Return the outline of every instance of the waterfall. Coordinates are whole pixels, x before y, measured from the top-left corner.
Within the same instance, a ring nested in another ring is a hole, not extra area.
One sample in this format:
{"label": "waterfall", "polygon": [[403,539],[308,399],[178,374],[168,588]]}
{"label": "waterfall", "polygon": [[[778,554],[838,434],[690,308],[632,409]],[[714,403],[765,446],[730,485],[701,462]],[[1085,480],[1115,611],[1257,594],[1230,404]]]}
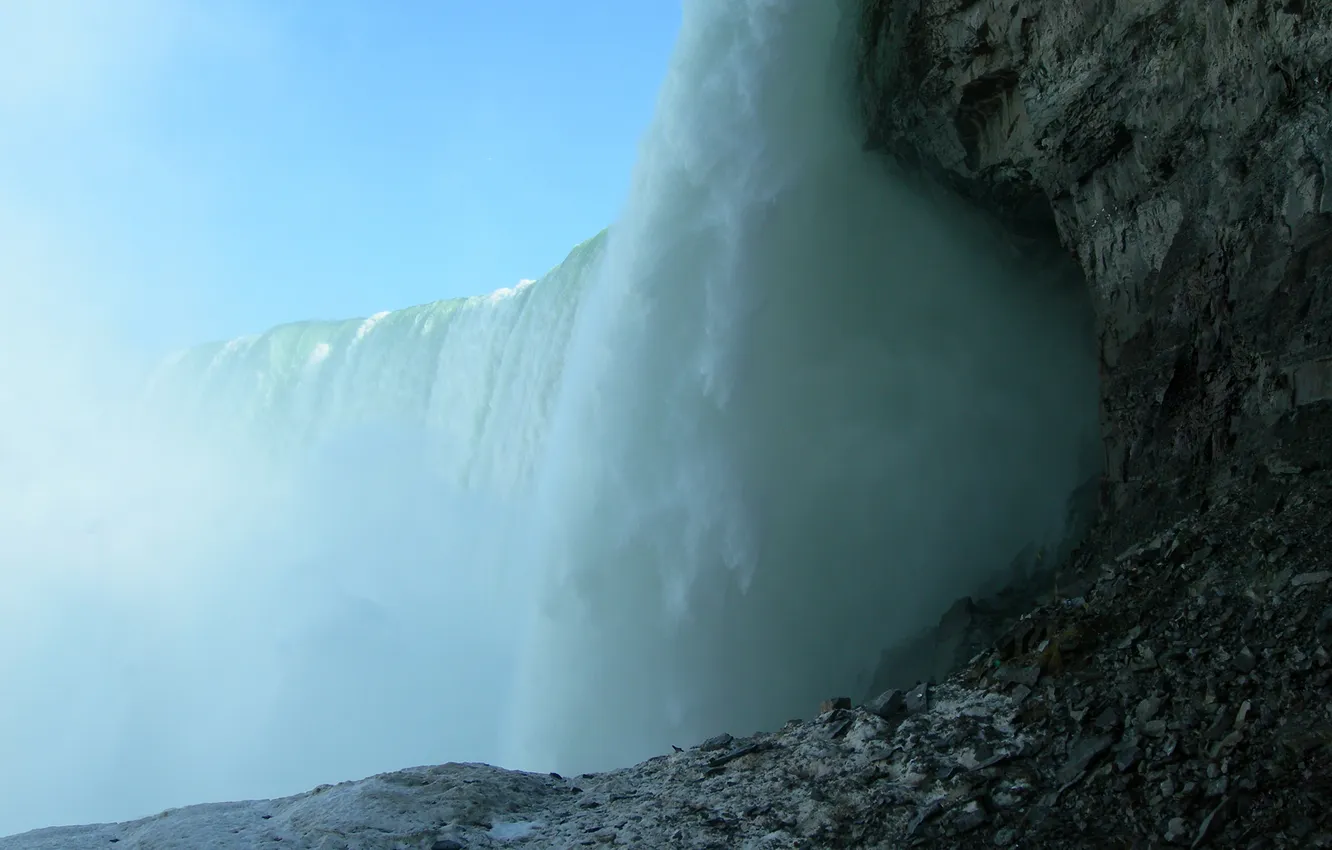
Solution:
{"label": "waterfall", "polygon": [[823,696],[853,692],[881,648],[931,622],[956,598],[1001,573],[1024,544],[1053,542],[1063,535],[1067,496],[1094,468],[1097,410],[1096,372],[1087,297],[1062,274],[1014,261],[983,219],[907,180],[862,148],[851,105],[849,29],[836,4],[752,0],[687,3],[678,45],[637,165],[631,193],[576,325],[524,552],[537,588],[510,744],[515,763],[568,771],[609,768],[726,730],[741,735],[810,713]]}
{"label": "waterfall", "polygon": [[862,149],[850,80],[854,18],[837,4],[786,0],[686,0],[681,33],[620,217],[542,278],[484,295],[341,321],[310,321],[189,350],[159,366],[143,399],[86,399],[77,385],[24,378],[24,364],[60,356],[61,340],[21,333],[0,368],[10,405],[0,444],[8,485],[0,494],[0,675],[14,685],[1,705],[0,833],[54,822],[127,818],[190,802],[278,795],[413,764],[466,759],[564,773],[621,766],[724,731],[742,735],[812,713],[823,697],[859,693],[881,650],[933,621],[957,598],[997,581],[1018,551],[1063,537],[1068,497],[1097,467],[1097,369],[1090,308],[1075,271],[1017,255],[989,220]]}

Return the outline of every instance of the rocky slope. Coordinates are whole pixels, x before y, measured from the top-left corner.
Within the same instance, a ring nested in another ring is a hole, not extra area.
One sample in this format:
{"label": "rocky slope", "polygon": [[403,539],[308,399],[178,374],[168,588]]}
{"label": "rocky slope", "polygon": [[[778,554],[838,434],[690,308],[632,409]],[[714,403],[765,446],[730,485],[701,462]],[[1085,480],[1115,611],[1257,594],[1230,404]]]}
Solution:
{"label": "rocky slope", "polygon": [[96,847],[432,848],[630,846],[655,847],[1287,847],[1332,846],[1332,528],[1332,418],[1332,6],[1307,0],[1065,0],[865,0],[859,63],[869,144],[921,169],[997,214],[1018,239],[1070,247],[1084,269],[1099,315],[1107,466],[1102,524],[1029,613],[968,603],[951,612],[939,642],[968,660],[948,681],[853,708],[839,702],[776,733],[713,741],[610,774],[572,778],[520,774],[472,764],[422,768],[325,788],[284,800],[193,807],[128,824],[46,830],[0,841],[0,850]]}
{"label": "rocky slope", "polygon": [[1284,470],[1265,485],[1228,496],[1107,560],[1093,557],[1102,540],[1086,548],[1042,605],[1010,623],[945,684],[887,693],[866,707],[831,701],[814,720],[794,721],[778,732],[734,740],[729,735],[613,773],[572,777],[515,773],[481,765],[425,767],[319,789],[283,800],[197,806],[126,824],[52,829],[0,840],[0,850],[65,850],[69,848],[300,848],[304,850],[634,847],[667,848],[1017,847],[1050,848],[1197,846],[1257,848],[1332,846],[1332,575],[1325,553],[1332,542],[1332,473]]}

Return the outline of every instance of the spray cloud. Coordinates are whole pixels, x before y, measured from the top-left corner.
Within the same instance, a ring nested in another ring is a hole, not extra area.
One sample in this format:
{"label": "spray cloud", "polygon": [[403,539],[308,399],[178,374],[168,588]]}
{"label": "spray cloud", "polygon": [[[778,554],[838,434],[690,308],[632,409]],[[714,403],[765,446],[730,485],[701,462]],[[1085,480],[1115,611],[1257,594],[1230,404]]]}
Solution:
{"label": "spray cloud", "polygon": [[28,320],[0,338],[0,575],[0,674],[10,690],[0,709],[0,832],[70,821],[126,818],[189,802],[280,794],[415,763],[470,759],[565,772],[618,766],[726,730],[743,733],[808,713],[821,697],[853,690],[883,647],[935,618],[955,598],[993,579],[1025,545],[1062,536],[1067,496],[1095,469],[1096,373],[1086,297],[1061,274],[1013,261],[985,221],[914,184],[862,149],[844,85],[848,27],[834,4],[787,0],[689,1],[677,50],[621,221],[539,282],[501,294],[343,323],[308,323],[190,352],[158,373],[149,405],[141,400],[137,359],[87,297],[96,264],[66,270],[16,216],[1,217],[4,296]]}

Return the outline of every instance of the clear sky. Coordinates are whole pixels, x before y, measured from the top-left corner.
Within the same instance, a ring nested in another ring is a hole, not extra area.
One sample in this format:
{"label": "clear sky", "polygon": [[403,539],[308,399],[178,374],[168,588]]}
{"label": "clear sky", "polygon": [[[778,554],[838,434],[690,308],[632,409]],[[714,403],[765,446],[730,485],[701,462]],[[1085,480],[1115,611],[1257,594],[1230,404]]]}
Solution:
{"label": "clear sky", "polygon": [[680,19],[677,0],[0,0],[0,294],[21,309],[62,310],[75,305],[144,351],[158,353],[197,341],[229,337],[297,319],[350,317],[441,298],[485,292],[539,275],[614,218],[625,193],[639,137],[647,125]]}

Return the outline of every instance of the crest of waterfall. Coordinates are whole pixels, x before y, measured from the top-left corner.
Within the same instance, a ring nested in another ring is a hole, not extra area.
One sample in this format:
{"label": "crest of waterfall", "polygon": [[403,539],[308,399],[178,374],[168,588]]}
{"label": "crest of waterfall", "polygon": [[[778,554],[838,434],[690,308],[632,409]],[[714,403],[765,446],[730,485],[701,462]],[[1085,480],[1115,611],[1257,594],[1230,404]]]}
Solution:
{"label": "crest of waterfall", "polygon": [[278,456],[342,440],[348,433],[387,429],[428,434],[422,459],[459,483],[510,493],[523,489],[541,449],[552,399],[560,381],[565,347],[582,293],[607,240],[605,231],[575,248],[564,262],[542,278],[481,296],[448,300],[352,320],[302,322],[281,326],[263,333],[189,349],[170,358],[154,376],[149,396],[199,432],[246,441]]}
{"label": "crest of waterfall", "polygon": [[807,714],[828,694],[853,692],[880,649],[930,623],[953,601],[1001,573],[1024,545],[1057,543],[1065,532],[1068,495],[1096,469],[1097,381],[1090,309],[1069,271],[1019,262],[980,217],[913,183],[861,148],[849,84],[853,17],[844,20],[837,4],[778,0],[686,3],[678,45],[636,168],[632,189],[576,326],[532,516],[526,556],[537,585],[510,742],[512,763],[570,772],[613,767],[727,730],[743,734]]}
{"label": "crest of waterfall", "polygon": [[0,561],[10,582],[0,605],[0,675],[33,685],[0,702],[0,727],[24,732],[0,739],[0,825],[123,818],[199,800],[273,796],[410,764],[470,760],[567,773],[620,766],[727,730],[740,735],[810,713],[824,696],[855,693],[883,649],[935,620],[956,598],[996,581],[1019,553],[1066,540],[1068,497],[1099,468],[1097,364],[1090,308],[1076,271],[1017,256],[989,222],[862,150],[849,87],[852,25],[839,4],[788,0],[686,0],[680,38],[619,219],[535,283],[353,320],[303,322],[179,353],[156,370],[142,404],[86,405],[77,390],[20,383],[1,454],[11,486],[0,494]]}

